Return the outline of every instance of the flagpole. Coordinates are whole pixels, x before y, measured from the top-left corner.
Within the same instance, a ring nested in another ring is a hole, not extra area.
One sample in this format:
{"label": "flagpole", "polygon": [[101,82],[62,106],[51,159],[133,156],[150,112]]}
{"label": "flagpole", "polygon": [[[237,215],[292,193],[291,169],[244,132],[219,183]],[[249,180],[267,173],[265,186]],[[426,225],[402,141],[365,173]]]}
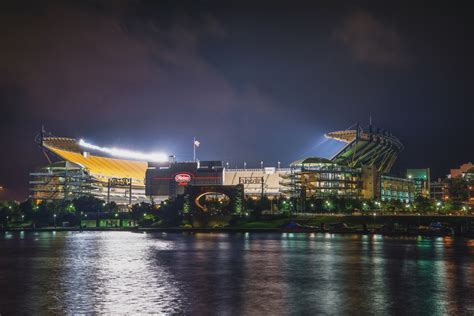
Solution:
{"label": "flagpole", "polygon": [[196,137],[194,137],[193,140],[193,161],[196,162]]}

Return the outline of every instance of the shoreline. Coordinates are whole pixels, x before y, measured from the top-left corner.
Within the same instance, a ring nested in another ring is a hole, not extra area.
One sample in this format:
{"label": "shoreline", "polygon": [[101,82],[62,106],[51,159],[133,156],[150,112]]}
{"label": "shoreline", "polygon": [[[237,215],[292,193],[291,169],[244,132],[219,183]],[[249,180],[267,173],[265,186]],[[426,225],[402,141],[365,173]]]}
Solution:
{"label": "shoreline", "polygon": [[408,232],[384,232],[377,229],[365,230],[356,229],[352,230],[337,230],[333,231],[329,230],[323,231],[319,229],[301,229],[263,228],[241,228],[237,227],[219,228],[184,228],[178,227],[156,228],[148,227],[112,228],[89,228],[69,227],[49,227],[47,228],[22,228],[0,229],[1,233],[13,233],[54,232],[124,232],[147,233],[236,233],[284,233],[317,234],[370,235],[380,235],[390,237],[450,237],[474,239],[474,234],[470,233],[458,234],[442,232],[422,232],[418,231]]}

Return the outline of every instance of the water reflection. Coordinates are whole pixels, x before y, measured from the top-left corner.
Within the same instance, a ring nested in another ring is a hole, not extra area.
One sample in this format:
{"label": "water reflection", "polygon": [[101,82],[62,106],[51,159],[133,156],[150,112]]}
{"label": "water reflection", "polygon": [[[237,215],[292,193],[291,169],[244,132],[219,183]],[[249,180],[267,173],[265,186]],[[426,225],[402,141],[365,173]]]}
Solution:
{"label": "water reflection", "polygon": [[0,314],[22,313],[27,314],[45,313],[72,314],[84,313],[133,314],[140,313],[261,314],[474,314],[474,304],[470,297],[474,290],[474,249],[472,241],[447,238],[390,238],[379,236],[286,233],[282,234],[141,234],[123,232],[25,233],[19,232],[0,235],[0,288],[5,289],[0,297]]}

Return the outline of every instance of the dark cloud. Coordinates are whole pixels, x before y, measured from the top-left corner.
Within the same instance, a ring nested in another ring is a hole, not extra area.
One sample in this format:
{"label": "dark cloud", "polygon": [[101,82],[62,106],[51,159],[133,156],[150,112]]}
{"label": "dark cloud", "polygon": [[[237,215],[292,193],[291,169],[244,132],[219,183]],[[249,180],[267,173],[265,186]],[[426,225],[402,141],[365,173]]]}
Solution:
{"label": "dark cloud", "polygon": [[[188,22],[186,16],[165,27],[160,26],[159,21],[149,17],[134,16],[127,12],[126,16],[120,13],[104,15],[99,11],[95,12],[66,7],[53,7],[36,17],[10,15],[1,22],[16,32],[2,32],[4,49],[0,53],[0,67],[4,72],[16,74],[14,79],[22,86],[26,87],[30,102],[36,105],[36,114],[44,113],[61,118],[66,115],[74,115],[79,118],[107,115],[110,111],[125,112],[131,109],[146,108],[157,113],[172,104],[184,105],[191,98],[196,108],[227,111],[232,108],[249,102],[258,107],[258,100],[249,100],[250,95],[234,89],[225,77],[200,55],[199,46],[204,37],[226,35],[216,18],[206,15],[198,25]],[[151,98],[144,102],[143,97],[147,95]]]}
{"label": "dark cloud", "polygon": [[342,42],[351,52],[356,59],[365,63],[381,65],[399,66],[408,62],[408,57],[404,49],[401,36],[395,27],[388,25],[375,17],[367,11],[361,10],[357,10],[345,17],[341,27],[336,30],[334,34],[336,38]]}

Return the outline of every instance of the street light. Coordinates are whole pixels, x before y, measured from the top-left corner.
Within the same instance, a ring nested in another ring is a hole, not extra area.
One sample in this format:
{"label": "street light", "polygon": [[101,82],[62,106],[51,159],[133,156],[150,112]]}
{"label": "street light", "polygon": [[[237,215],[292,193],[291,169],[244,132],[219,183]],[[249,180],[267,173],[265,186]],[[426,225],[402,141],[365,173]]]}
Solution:
{"label": "street light", "polygon": [[58,215],[54,214],[53,216],[54,220],[54,227],[56,227],[56,216]]}

